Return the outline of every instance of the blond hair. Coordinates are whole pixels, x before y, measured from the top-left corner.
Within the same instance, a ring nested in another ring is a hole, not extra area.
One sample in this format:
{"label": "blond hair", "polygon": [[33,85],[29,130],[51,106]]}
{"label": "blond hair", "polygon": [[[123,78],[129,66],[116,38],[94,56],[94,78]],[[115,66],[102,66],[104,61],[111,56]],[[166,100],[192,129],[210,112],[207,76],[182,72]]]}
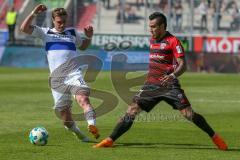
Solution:
{"label": "blond hair", "polygon": [[67,11],[63,8],[55,8],[52,12],[52,17],[53,19],[58,16],[67,16]]}

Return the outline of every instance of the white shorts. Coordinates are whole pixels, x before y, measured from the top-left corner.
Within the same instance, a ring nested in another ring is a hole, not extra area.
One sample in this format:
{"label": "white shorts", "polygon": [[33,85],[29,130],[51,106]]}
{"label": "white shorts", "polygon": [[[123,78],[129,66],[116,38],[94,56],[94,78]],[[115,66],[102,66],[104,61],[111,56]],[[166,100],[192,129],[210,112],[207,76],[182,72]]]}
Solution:
{"label": "white shorts", "polygon": [[[63,110],[68,107],[71,107],[72,101],[72,95],[80,94],[89,95],[90,91],[90,89],[87,85],[83,78],[81,70],[76,72],[70,73],[68,76],[59,80],[59,78],[54,78],[56,79],[51,78],[50,81],[50,86],[54,86],[55,86],[54,89],[51,87],[52,93],[54,100],[54,107],[52,108],[59,110],[59,111]],[[71,93],[70,91],[71,89]]]}

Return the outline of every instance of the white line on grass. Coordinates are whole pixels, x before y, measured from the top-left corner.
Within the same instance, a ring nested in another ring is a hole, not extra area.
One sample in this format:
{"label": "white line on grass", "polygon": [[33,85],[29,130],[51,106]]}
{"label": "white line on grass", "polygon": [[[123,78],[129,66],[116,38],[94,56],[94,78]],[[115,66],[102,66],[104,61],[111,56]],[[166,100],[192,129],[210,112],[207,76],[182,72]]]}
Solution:
{"label": "white line on grass", "polygon": [[217,103],[240,103],[240,100],[216,100],[202,99],[194,99],[196,100],[192,100],[190,101],[199,102],[204,102]]}

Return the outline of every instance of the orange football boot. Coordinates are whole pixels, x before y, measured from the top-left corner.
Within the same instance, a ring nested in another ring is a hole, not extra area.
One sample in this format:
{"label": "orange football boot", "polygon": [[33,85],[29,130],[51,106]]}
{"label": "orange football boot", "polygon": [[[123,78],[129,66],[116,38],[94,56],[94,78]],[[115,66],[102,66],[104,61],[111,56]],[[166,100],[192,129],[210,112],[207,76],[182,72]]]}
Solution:
{"label": "orange football boot", "polygon": [[94,137],[94,138],[98,139],[100,136],[100,135],[96,126],[92,125],[90,125],[88,126],[88,130]]}
{"label": "orange football boot", "polygon": [[225,152],[228,148],[227,144],[224,142],[223,138],[222,138],[217,134],[215,134],[212,138],[212,140],[216,146],[217,146],[219,150],[224,150]]}
{"label": "orange football boot", "polygon": [[113,147],[113,141],[111,139],[107,138],[103,140],[99,143],[93,146],[93,148],[100,148]]}

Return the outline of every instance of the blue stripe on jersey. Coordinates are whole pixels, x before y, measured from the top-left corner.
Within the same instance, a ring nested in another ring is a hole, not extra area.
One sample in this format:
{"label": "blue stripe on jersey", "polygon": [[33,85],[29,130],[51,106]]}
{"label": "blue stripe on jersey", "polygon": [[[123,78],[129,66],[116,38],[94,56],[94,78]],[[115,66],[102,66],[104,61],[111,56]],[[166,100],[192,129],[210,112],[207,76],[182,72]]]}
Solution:
{"label": "blue stripe on jersey", "polygon": [[76,37],[76,34],[74,29],[70,29],[63,32],[59,33],[58,33],[51,31],[53,30],[48,30],[47,34],[52,34],[59,35],[57,34],[64,35],[68,35],[69,34]]}
{"label": "blue stripe on jersey", "polygon": [[47,42],[45,48],[46,51],[53,50],[69,50],[76,51],[76,47],[74,43],[70,42]]}
{"label": "blue stripe on jersey", "polygon": [[66,30],[71,33],[71,35],[76,37],[76,34],[74,29],[69,29],[71,30]]}

